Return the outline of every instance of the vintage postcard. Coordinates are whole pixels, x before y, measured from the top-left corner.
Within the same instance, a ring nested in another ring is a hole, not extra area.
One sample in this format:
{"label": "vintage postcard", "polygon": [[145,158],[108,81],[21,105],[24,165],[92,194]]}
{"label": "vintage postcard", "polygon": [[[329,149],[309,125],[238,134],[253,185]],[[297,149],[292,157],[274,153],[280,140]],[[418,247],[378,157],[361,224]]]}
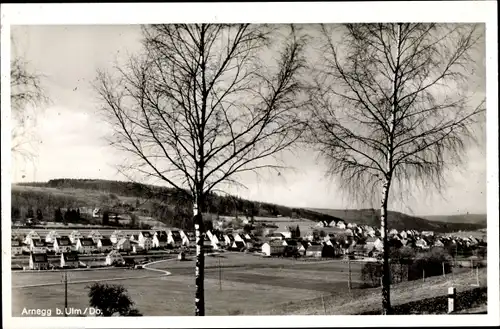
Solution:
{"label": "vintage postcard", "polygon": [[2,5],[2,246],[3,316],[5,328],[142,327],[239,327],[394,326],[411,315],[408,325],[499,324],[497,23],[496,2],[486,1],[430,2],[94,4]]}

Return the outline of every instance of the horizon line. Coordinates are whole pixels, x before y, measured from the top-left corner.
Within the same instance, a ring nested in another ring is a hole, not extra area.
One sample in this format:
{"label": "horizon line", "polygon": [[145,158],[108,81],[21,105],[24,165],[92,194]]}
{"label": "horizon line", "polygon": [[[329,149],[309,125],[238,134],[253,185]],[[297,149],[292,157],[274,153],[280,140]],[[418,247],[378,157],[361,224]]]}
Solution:
{"label": "horizon line", "polygon": [[[53,178],[46,181],[13,182],[11,182],[11,185],[19,184],[42,183],[47,183],[52,180],[97,180],[113,182],[130,183],[160,187],[175,189],[174,187],[151,184],[142,183],[136,182],[132,180],[118,180],[99,178]],[[274,203],[266,201],[254,200],[243,198],[241,198],[247,201],[256,202],[266,203],[274,205],[281,206],[293,209],[316,210],[324,210],[347,211],[376,210],[380,210],[380,208],[335,208],[313,207],[308,206],[306,207],[296,207],[283,204]],[[435,215],[423,214],[410,214],[410,216],[415,217],[420,217],[424,219],[426,217],[455,216],[476,215],[483,216],[487,216],[487,213],[473,213],[465,212],[467,213],[449,214],[439,214]],[[406,212],[388,209],[388,211],[400,213],[408,215]],[[218,195],[217,193],[213,192],[213,193]],[[232,196],[232,194],[227,194]]]}

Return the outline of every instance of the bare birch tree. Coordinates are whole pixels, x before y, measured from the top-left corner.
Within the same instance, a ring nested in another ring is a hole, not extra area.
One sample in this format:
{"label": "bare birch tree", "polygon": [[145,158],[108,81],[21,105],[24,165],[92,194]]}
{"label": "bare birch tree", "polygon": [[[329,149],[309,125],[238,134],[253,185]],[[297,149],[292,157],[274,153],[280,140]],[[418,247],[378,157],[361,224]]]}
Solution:
{"label": "bare birch tree", "polygon": [[342,26],[341,40],[335,40],[336,33],[326,26],[321,26],[322,54],[320,61],[325,65],[319,66],[315,79],[316,87],[311,97],[314,102],[309,140],[315,144],[328,165],[328,174],[337,179],[341,187],[348,195],[361,199],[374,197],[380,204],[380,223],[383,242],[383,278],[382,293],[384,314],[391,314],[390,283],[387,238],[387,214],[390,191],[398,190],[410,194],[413,186],[442,188],[446,169],[461,162],[469,141],[474,141],[475,135],[473,128],[476,123],[484,119],[484,100],[474,100],[464,87],[473,71],[469,70],[473,61],[471,53],[481,37],[476,25],[401,24],[349,24]]}
{"label": "bare birch tree", "polygon": [[32,71],[28,67],[28,63],[21,57],[14,57],[11,63],[11,93],[10,97],[11,101],[11,117],[13,121],[11,133],[11,151],[14,156],[20,156],[25,160],[32,160],[34,155],[32,149],[32,143],[37,139],[31,123],[35,122],[40,106],[46,104],[49,100],[42,85],[42,81],[43,76]]}
{"label": "bare birch tree", "polygon": [[[99,71],[96,86],[104,105],[104,111],[114,130],[113,144],[130,155],[133,161],[125,166],[147,177],[158,178],[174,188],[188,190],[192,198],[196,244],[196,270],[195,316],[205,316],[204,293],[204,263],[203,244],[205,231],[201,214],[205,211],[205,196],[222,184],[236,184],[241,173],[265,168],[278,169],[282,167],[272,160],[276,154],[291,146],[299,137],[302,130],[298,114],[299,103],[297,97],[301,90],[298,77],[304,63],[302,56],[303,40],[295,36],[293,26],[290,34],[279,39],[271,39],[275,31],[248,24],[236,25],[197,24],[193,25],[154,25],[143,28],[145,54],[131,59],[126,66],[117,67],[115,76]],[[270,57],[267,63],[261,58]],[[276,50],[277,40],[281,46]]]}

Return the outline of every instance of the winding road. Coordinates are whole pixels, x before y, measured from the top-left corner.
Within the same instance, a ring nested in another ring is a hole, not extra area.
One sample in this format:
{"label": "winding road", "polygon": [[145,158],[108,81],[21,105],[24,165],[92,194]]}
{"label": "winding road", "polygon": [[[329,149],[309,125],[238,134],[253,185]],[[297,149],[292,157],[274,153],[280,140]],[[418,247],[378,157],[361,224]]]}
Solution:
{"label": "winding road", "polygon": [[[176,259],[167,259],[163,260],[156,261],[143,265],[143,269],[154,272],[159,272],[162,274],[158,275],[132,276],[126,277],[120,277],[101,279],[85,280],[73,281],[69,281],[68,284],[76,284],[97,282],[114,281],[132,279],[157,278],[171,275],[171,272],[164,270],[147,267],[157,263],[171,261]],[[34,284],[18,286],[12,286],[13,290],[14,289],[50,286],[59,285],[62,283],[61,282],[49,283]]]}

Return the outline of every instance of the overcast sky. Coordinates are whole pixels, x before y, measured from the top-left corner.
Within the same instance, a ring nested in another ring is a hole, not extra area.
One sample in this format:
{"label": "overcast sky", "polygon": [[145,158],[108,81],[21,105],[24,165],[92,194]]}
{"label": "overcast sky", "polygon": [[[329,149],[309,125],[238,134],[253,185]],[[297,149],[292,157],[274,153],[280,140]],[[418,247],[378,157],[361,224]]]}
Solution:
{"label": "overcast sky", "polygon": [[[115,169],[124,157],[108,146],[103,138],[108,131],[107,127],[98,117],[99,105],[90,84],[95,77],[96,68],[109,69],[115,60],[121,61],[129,54],[140,50],[140,26],[44,26],[12,27],[15,44],[13,50],[30,61],[30,67],[47,76],[44,81],[52,103],[37,117],[37,132],[41,142],[37,147],[37,157],[33,165],[13,159],[12,168],[12,178],[14,182],[27,181],[45,181],[56,178],[94,178],[118,180],[126,179]],[[230,191],[242,197],[297,207],[335,208],[342,209],[357,207],[353,204],[343,199],[333,182],[324,176],[325,167],[315,161],[315,155],[307,150],[293,156],[285,155],[286,161],[297,170],[285,172],[278,176],[263,172],[261,177],[250,176],[243,182],[248,188]],[[419,215],[427,215],[468,213],[486,213],[486,140],[482,138],[479,147],[470,148],[464,167],[459,171],[451,171],[446,175],[449,185],[442,196],[426,191],[411,191],[412,198],[402,204],[398,201],[390,205],[391,209]],[[475,88],[484,96],[484,50],[477,54],[480,67]]]}

